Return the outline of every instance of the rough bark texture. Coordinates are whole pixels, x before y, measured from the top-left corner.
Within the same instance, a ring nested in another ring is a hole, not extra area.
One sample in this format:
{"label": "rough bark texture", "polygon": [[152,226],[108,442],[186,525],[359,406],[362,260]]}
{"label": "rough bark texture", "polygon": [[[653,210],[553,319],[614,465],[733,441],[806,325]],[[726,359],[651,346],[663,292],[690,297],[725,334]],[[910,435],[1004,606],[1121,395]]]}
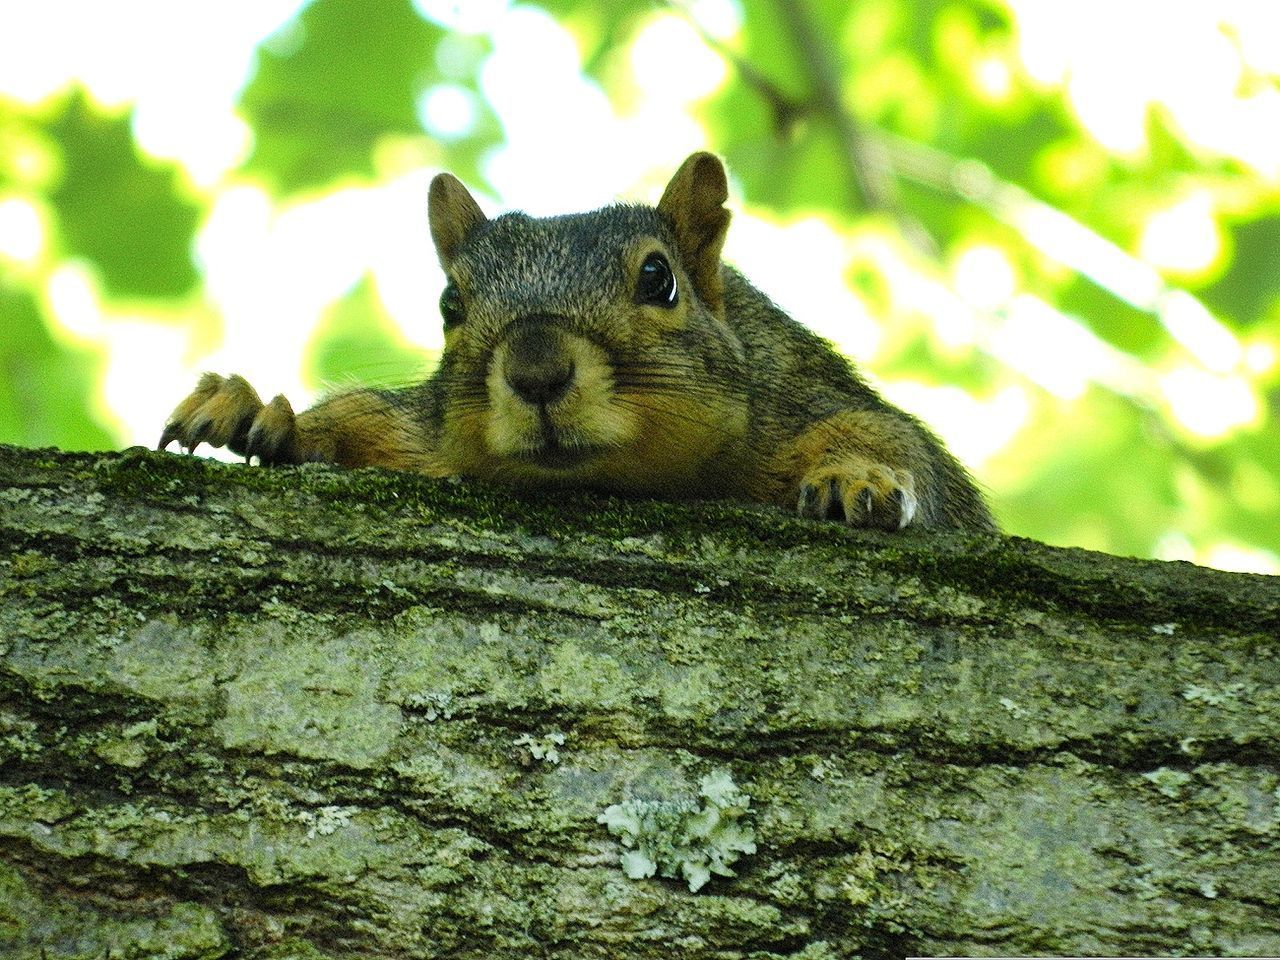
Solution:
{"label": "rough bark texture", "polygon": [[[873,535],[731,505],[628,502],[577,495],[521,497],[493,488],[370,471],[247,468],[137,450],[94,456],[0,448],[0,956],[50,959],[111,957],[806,958],[972,953],[1280,954],[1280,588],[1275,579],[1059,549],[1017,539]],[[724,827],[757,846],[693,893],[683,877],[629,879],[619,857],[634,840],[630,868],[693,873],[727,848]],[[712,800],[731,781],[750,798],[750,810],[706,835]],[[638,834],[613,833],[597,819],[611,806],[645,822]]]}

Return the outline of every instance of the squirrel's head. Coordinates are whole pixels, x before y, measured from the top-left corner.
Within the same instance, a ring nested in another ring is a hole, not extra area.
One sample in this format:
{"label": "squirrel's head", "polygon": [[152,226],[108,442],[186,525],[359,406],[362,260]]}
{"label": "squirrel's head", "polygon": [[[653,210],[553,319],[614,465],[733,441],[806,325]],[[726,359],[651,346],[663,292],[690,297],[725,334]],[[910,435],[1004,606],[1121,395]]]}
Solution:
{"label": "squirrel's head", "polygon": [[678,169],[656,207],[619,204],[588,213],[538,219],[513,212],[489,220],[459,179],[442,173],[430,185],[430,228],[448,282],[441,299],[446,345],[438,377],[443,385],[445,453],[467,473],[545,484],[557,480],[657,493],[644,479],[644,465],[662,457],[667,486],[683,461],[692,473],[745,428],[745,403],[738,385],[742,348],[724,321],[724,286],[720,255],[729,220],[725,169],[714,155],[696,152]]}

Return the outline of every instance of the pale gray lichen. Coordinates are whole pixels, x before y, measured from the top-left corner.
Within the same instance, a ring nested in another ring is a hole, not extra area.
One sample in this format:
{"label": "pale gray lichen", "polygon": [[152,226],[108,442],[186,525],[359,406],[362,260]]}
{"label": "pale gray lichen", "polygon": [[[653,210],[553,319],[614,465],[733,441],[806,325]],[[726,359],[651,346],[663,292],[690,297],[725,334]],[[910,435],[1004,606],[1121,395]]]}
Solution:
{"label": "pale gray lichen", "polygon": [[1231,684],[1214,687],[1195,684],[1188,685],[1182,692],[1184,699],[1190,702],[1203,704],[1227,710],[1237,709],[1242,698],[1252,692],[1248,684],[1238,682]]}
{"label": "pale gray lichen", "polygon": [[1184,771],[1163,767],[1142,774],[1143,778],[1151,782],[1162,795],[1174,799],[1179,797],[1188,783],[1192,781],[1192,775]]}
{"label": "pale gray lichen", "polygon": [[528,733],[520,735],[514,742],[517,747],[524,747],[533,760],[556,764],[560,763],[560,754],[558,748],[564,746],[566,739],[566,734],[555,730],[537,739]]}
{"label": "pale gray lichen", "polygon": [[307,827],[306,838],[311,841],[318,837],[331,835],[350,824],[353,816],[358,812],[360,808],[349,806],[343,807],[330,805],[311,810],[300,810],[293,814],[293,818]]}
{"label": "pale gray lichen", "polygon": [[432,691],[434,692],[412,693],[404,697],[403,704],[407,707],[423,711],[426,719],[430,722],[440,718],[451,720],[454,714],[454,699],[452,693],[445,691]]}
{"label": "pale gray lichen", "polygon": [[607,808],[597,819],[627,848],[620,858],[622,869],[631,879],[643,879],[658,873],[666,877],[684,879],[693,893],[708,882],[712,874],[733,877],[734,872],[729,866],[743,854],[753,854],[756,850],[754,831],[743,821],[749,810],[750,797],[738,788],[727,771],[722,770],[701,778],[699,788],[703,803],[687,797],[668,799],[631,798]]}
{"label": "pale gray lichen", "polygon": [[998,702],[1013,718],[1018,719],[1024,718],[1028,715],[1028,711],[1023,707],[1014,701],[1008,698],[1000,698]]}

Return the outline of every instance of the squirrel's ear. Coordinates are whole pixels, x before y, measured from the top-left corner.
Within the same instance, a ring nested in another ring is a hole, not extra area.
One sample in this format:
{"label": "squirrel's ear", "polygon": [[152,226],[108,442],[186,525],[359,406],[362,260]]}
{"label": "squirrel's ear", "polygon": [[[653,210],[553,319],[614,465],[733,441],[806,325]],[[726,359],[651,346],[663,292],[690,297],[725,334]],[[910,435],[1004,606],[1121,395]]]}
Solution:
{"label": "squirrel's ear", "polygon": [[449,173],[441,173],[434,178],[430,186],[428,207],[430,229],[442,266],[447,270],[455,258],[458,247],[471,231],[487,219],[474,199],[459,179]]}
{"label": "squirrel's ear", "polygon": [[702,299],[718,314],[723,309],[723,292],[720,257],[731,214],[723,205],[728,197],[727,180],[724,168],[718,157],[708,152],[698,152],[687,158],[670,181],[658,205],[658,210],[670,220],[674,227],[682,263],[689,272]]}

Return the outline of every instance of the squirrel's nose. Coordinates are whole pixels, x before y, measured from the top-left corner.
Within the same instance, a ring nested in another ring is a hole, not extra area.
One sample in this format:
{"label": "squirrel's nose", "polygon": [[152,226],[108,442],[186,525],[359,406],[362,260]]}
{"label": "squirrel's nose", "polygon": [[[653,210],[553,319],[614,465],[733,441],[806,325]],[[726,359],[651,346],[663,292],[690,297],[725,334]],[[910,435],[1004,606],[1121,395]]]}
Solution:
{"label": "squirrel's nose", "polygon": [[558,338],[545,329],[532,329],[518,332],[509,339],[504,374],[505,380],[514,393],[527,402],[537,406],[545,406],[563,397],[568,391],[574,379],[575,367],[572,359],[564,350]]}
{"label": "squirrel's nose", "polygon": [[549,404],[564,396],[572,382],[575,370],[572,361],[566,361],[563,365],[547,366],[508,368],[506,375],[506,381],[513,391],[524,400],[531,404],[541,406]]}

